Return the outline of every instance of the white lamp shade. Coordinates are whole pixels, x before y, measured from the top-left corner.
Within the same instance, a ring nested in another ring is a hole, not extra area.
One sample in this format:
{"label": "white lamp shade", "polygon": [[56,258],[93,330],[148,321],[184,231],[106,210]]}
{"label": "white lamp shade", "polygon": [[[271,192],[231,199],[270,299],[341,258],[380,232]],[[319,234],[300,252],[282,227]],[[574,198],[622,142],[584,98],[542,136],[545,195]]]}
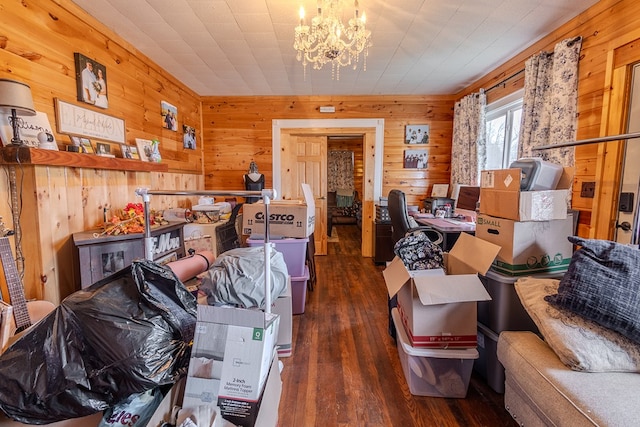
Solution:
{"label": "white lamp shade", "polygon": [[18,81],[6,79],[0,79],[0,111],[2,112],[11,113],[11,110],[15,109],[17,114],[22,115],[31,116],[36,115],[36,113],[30,88],[30,86],[24,83]]}

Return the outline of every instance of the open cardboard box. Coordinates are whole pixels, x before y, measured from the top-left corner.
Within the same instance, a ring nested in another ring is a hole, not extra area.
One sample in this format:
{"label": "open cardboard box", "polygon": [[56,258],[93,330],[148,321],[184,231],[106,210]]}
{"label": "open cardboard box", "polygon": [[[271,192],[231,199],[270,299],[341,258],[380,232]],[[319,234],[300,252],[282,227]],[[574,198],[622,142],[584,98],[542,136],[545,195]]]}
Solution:
{"label": "open cardboard box", "polygon": [[398,307],[406,331],[412,346],[431,348],[469,348],[477,346],[477,302],[491,299],[479,278],[478,273],[485,275],[499,251],[500,247],[465,233],[461,233],[456,243],[449,253],[445,254],[446,274],[443,269],[409,271],[397,256],[383,272],[390,298],[397,294]]}
{"label": "open cardboard box", "polygon": [[[315,203],[311,187],[305,183],[301,183],[304,200],[271,200],[269,206],[269,234],[275,236],[298,238],[303,238],[308,237],[314,232],[315,226]],[[247,235],[264,235],[265,231],[264,204],[262,200],[256,203],[248,204],[243,204],[243,223],[242,234]]]}
{"label": "open cardboard box", "polygon": [[567,218],[567,200],[572,183],[573,168],[564,168],[563,173],[555,190],[520,191],[521,181],[521,169],[517,168],[490,170],[481,170],[480,209],[480,213],[496,217],[521,221],[543,221]]}

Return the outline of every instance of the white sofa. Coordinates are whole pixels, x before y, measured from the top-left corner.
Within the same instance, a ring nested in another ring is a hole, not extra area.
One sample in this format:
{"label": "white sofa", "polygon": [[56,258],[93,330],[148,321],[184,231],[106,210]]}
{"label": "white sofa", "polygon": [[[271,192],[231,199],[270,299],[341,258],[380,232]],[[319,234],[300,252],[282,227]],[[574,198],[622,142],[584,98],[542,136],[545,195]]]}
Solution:
{"label": "white sofa", "polygon": [[[521,278],[514,285],[522,305],[538,328],[541,336],[531,332],[515,331],[503,331],[498,337],[497,356],[505,369],[505,407],[521,426],[618,426],[623,427],[640,425],[640,346],[623,335],[600,325],[574,312],[560,308],[548,301],[549,297],[559,293],[559,281],[552,279]],[[614,287],[611,282],[601,281],[610,288]]]}
{"label": "white sofa", "polygon": [[567,367],[547,344],[535,334],[531,332],[504,331],[500,334],[498,342],[498,358],[505,369],[505,407],[516,421],[523,426],[631,426],[640,424],[640,374],[614,372],[596,373],[575,371]]}

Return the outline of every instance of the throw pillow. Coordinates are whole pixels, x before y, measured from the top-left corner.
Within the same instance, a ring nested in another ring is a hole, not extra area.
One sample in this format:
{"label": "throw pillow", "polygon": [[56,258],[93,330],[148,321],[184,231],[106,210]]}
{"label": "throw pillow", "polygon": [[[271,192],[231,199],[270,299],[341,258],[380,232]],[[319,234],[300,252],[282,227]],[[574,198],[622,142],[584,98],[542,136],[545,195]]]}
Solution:
{"label": "throw pillow", "polygon": [[546,300],[557,307],[566,309],[620,333],[637,343],[640,343],[640,250],[611,241],[583,239],[576,237],[568,237],[571,242],[582,247],[573,254],[567,273],[563,276],[556,295],[547,296]]}
{"label": "throw pillow", "polygon": [[595,323],[567,310],[557,308],[545,301],[546,296],[557,293],[559,281],[554,279],[522,278],[515,282],[516,291],[525,309],[537,326],[545,341],[563,363],[573,370],[589,372],[640,372],[640,346],[618,333]]}

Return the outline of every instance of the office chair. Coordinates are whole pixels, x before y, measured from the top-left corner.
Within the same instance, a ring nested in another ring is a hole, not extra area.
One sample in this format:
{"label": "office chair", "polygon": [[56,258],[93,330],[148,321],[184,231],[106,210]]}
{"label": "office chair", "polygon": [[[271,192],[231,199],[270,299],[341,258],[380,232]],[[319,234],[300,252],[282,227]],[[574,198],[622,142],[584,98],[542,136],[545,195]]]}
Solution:
{"label": "office chair", "polygon": [[388,209],[392,227],[392,240],[394,245],[402,238],[409,233],[416,231],[423,231],[431,241],[436,244],[441,245],[443,238],[442,234],[438,231],[430,227],[426,226],[411,227],[409,221],[406,202],[405,193],[400,190],[394,189],[389,192],[388,199]]}

